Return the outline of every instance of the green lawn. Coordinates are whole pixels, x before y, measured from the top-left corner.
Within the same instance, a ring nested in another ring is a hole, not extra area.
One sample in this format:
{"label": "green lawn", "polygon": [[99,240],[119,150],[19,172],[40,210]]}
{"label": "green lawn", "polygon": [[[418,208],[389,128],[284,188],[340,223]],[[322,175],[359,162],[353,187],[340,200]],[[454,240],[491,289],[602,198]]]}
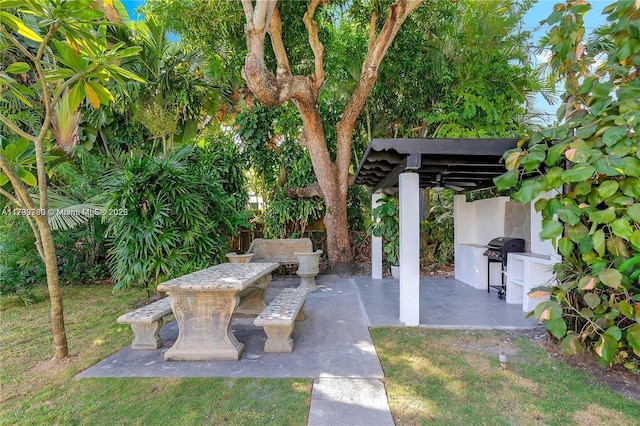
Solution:
{"label": "green lawn", "polygon": [[0,372],[0,424],[77,424],[104,425],[125,424],[154,425],[177,424],[300,425],[306,423],[311,391],[312,380],[200,378],[195,379],[139,378],[108,378],[75,380],[74,375],[130,344],[132,337],[130,327],[116,323],[116,317],[134,307],[135,301],[146,298],[145,292],[129,290],[112,294],[110,287],[102,286],[64,287],[66,328],[72,357],[62,365],[55,365],[49,361],[53,353],[49,319],[49,304],[46,300],[31,306],[24,306],[12,297],[1,297]]}
{"label": "green lawn", "polygon": [[[61,365],[50,362],[53,351],[49,320],[49,306],[46,300],[26,307],[12,297],[0,297],[0,387],[0,424],[70,424],[111,425],[118,424],[305,425],[308,413],[312,380],[203,378],[193,379],[145,378],[107,378],[74,380],[76,374],[130,344],[132,335],[129,327],[116,323],[116,318],[146,296],[144,292],[131,290],[112,293],[108,286],[72,286],[64,288],[66,325],[72,357]],[[456,331],[384,328],[371,330],[385,373],[388,396],[396,424],[504,425],[519,424],[640,425],[640,405],[597,384],[586,374],[549,355],[537,345],[526,339],[511,340],[507,331]],[[497,361],[500,350],[508,353],[508,368],[504,372]]]}
{"label": "green lawn", "polygon": [[[397,425],[564,425],[640,425],[640,404],[597,384],[585,373],[550,355],[540,346],[525,338],[511,339],[506,331],[469,331],[418,329],[384,329],[370,330],[385,372],[387,393],[394,418]],[[507,370],[500,368],[499,355],[502,351],[508,356]]]}

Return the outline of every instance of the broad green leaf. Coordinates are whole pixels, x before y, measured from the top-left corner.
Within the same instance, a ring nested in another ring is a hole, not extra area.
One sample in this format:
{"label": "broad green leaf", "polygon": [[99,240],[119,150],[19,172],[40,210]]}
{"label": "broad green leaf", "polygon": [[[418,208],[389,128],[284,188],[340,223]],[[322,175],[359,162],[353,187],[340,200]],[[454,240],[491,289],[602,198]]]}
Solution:
{"label": "broad green leaf", "polygon": [[606,269],[598,274],[598,278],[607,286],[615,289],[621,287],[622,275],[617,269]]}
{"label": "broad green leaf", "polygon": [[552,239],[556,238],[561,235],[563,230],[563,226],[560,222],[552,220],[542,220],[542,230],[540,233],[540,238],[544,240]]}
{"label": "broad green leaf", "polygon": [[543,177],[544,184],[545,184],[547,189],[559,188],[564,184],[563,177],[564,169],[557,167],[553,167],[549,169]]}
{"label": "broad green leaf", "polygon": [[635,230],[629,237],[629,242],[635,246],[638,247],[640,247],[640,230]]}
{"label": "broad green leaf", "polygon": [[569,238],[567,237],[563,237],[559,239],[558,244],[558,248],[560,252],[564,257],[568,257],[572,252],[573,248],[573,244]]}
{"label": "broad green leaf", "polygon": [[600,257],[604,256],[606,252],[605,237],[604,230],[598,229],[593,233],[592,237],[593,247]]}
{"label": "broad green leaf", "polygon": [[535,179],[531,179],[523,182],[521,187],[513,196],[514,199],[522,204],[525,204],[535,199],[543,189],[544,185],[542,181]]}
{"label": "broad green leaf", "polygon": [[640,178],[634,177],[629,177],[621,180],[620,183],[620,187],[623,191],[624,195],[636,198],[640,198]]}
{"label": "broad green leaf", "polygon": [[30,69],[30,65],[24,62],[15,62],[7,67],[5,70],[6,73],[13,74],[20,74],[28,72]]}
{"label": "broad green leaf", "polygon": [[563,318],[556,318],[558,319],[546,320],[545,319],[544,324],[554,337],[560,339],[564,337],[566,333],[567,329],[566,323]]}
{"label": "broad green leaf", "polygon": [[622,314],[626,317],[630,319],[634,319],[634,307],[626,301],[622,300],[622,301],[618,302],[618,308]]}
{"label": "broad green leaf", "polygon": [[571,333],[566,336],[563,340],[561,344],[561,349],[564,354],[568,356],[576,355],[585,353],[585,350],[581,343],[579,337],[575,333]]}
{"label": "broad green leaf", "polygon": [[37,186],[37,180],[35,176],[29,171],[21,167],[15,167],[17,173],[20,179],[28,185],[31,186]]}
{"label": "broad green leaf", "polygon": [[552,146],[547,152],[547,156],[545,162],[548,166],[552,166],[556,164],[561,157],[565,150],[567,149],[568,145],[567,143],[557,143]]}
{"label": "broad green leaf", "polygon": [[616,218],[616,212],[614,207],[610,207],[604,210],[597,210],[590,213],[589,216],[590,221],[597,224],[607,224],[613,222]]}
{"label": "broad green leaf", "polygon": [[602,198],[607,198],[611,196],[616,193],[616,192],[619,188],[618,182],[613,180],[609,180],[602,182],[598,188],[598,192]]}
{"label": "broad green leaf", "polygon": [[571,225],[574,225],[580,221],[581,217],[581,212],[579,208],[575,205],[566,205],[557,209],[557,215],[562,221]]}
{"label": "broad green leaf", "polygon": [[9,182],[9,180],[3,172],[0,172],[0,187],[5,185],[5,184]]}
{"label": "broad green leaf", "polygon": [[640,161],[638,158],[630,157],[625,157],[622,159],[623,165],[623,169],[622,173],[627,176],[631,176],[638,177],[640,176]]}
{"label": "broad green leaf", "polygon": [[13,15],[6,12],[0,12],[0,22],[10,27],[21,35],[30,40],[37,42],[42,42],[43,40],[39,35],[24,24],[20,19]]}
{"label": "broad green leaf", "polygon": [[596,170],[594,166],[587,164],[579,164],[567,170],[563,173],[563,177],[566,182],[580,182],[588,180],[592,177]]}
{"label": "broad green leaf", "polygon": [[627,129],[623,127],[612,127],[606,130],[602,136],[603,143],[607,146],[611,146],[627,135]]}
{"label": "broad green leaf", "polygon": [[632,233],[633,229],[627,219],[623,218],[620,218],[611,223],[610,226],[614,234],[626,240],[628,240]]}
{"label": "broad green leaf", "polygon": [[599,340],[594,347],[594,351],[603,359],[610,363],[613,361],[615,354],[617,350],[617,342],[613,336],[606,334],[601,334]]}
{"label": "broad green leaf", "polygon": [[622,331],[619,327],[615,326],[610,326],[605,332],[605,333],[613,337],[616,341],[620,341],[622,337]]}
{"label": "broad green leaf", "polygon": [[[521,161],[520,161],[523,167],[526,172],[531,172],[536,169],[541,165],[545,158],[546,154],[544,151],[539,150],[535,150],[531,149],[526,155],[522,157]],[[539,146],[544,146],[542,145],[536,145]]]}
{"label": "broad green leaf", "polygon": [[575,132],[575,136],[580,139],[585,139],[591,136],[596,132],[597,128],[596,124],[595,123],[591,123],[587,125],[577,128]]}
{"label": "broad green leaf", "polygon": [[624,163],[622,159],[614,155],[607,155],[609,156],[604,156],[595,161],[594,165],[595,169],[598,173],[603,174],[609,176],[617,176],[621,174],[624,170]]}
{"label": "broad green leaf", "polygon": [[588,195],[591,191],[592,182],[590,181],[582,181],[584,182],[580,182],[575,186],[575,190],[578,195]]}
{"label": "broad green leaf", "polygon": [[0,1],[0,9],[15,9],[21,7],[23,7],[25,4],[24,0],[4,0]]}
{"label": "broad green leaf", "polygon": [[567,231],[568,236],[573,242],[578,244],[583,239],[588,237],[589,232],[585,225],[581,223],[577,223],[576,225],[570,227]]}
{"label": "broad green leaf", "polygon": [[637,324],[626,330],[627,341],[636,354],[640,354],[640,324]]}
{"label": "broad green leaf", "polygon": [[636,222],[640,223],[640,203],[635,203],[626,208],[627,215]]}
{"label": "broad green leaf", "polygon": [[84,84],[81,82],[77,82],[79,83],[74,84],[71,89],[69,93],[69,106],[70,111],[75,112],[79,107],[85,97]]}

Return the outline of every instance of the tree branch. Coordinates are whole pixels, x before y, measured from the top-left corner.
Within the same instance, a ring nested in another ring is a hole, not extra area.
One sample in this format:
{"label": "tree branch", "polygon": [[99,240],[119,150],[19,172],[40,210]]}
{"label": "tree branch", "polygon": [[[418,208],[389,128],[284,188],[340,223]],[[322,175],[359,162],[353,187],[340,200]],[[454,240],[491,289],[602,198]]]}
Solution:
{"label": "tree branch", "polygon": [[268,31],[271,41],[272,46],[277,62],[277,69],[276,74],[278,79],[285,77],[290,77],[292,74],[290,68],[290,66],[286,52],[282,39],[282,23],[278,8],[276,8],[273,12],[271,20],[269,24]]}
{"label": "tree branch", "polygon": [[314,55],[314,73],[311,77],[316,96],[323,83],[325,76],[323,65],[324,57],[324,47],[319,39],[318,26],[314,19],[314,15],[317,7],[324,4],[325,0],[312,0],[308,6],[307,12],[304,14],[303,21],[308,32],[309,43]]}
{"label": "tree branch", "polygon": [[243,7],[243,11],[244,11],[247,23],[253,23],[254,10],[252,2],[252,0],[242,0],[241,2]]}
{"label": "tree branch", "polygon": [[18,135],[18,136],[23,137],[35,143],[36,137],[26,132],[21,129],[14,123],[9,120],[6,116],[1,113],[0,114],[0,121],[4,124],[12,131]]}
{"label": "tree branch", "polygon": [[4,36],[8,38],[21,52],[24,55],[28,58],[33,62],[35,61],[35,57],[20,43],[19,44],[18,40],[13,37],[13,35],[2,28],[0,28],[0,33]]}
{"label": "tree branch", "polygon": [[[289,198],[298,199],[318,197],[322,197],[322,191],[320,186],[318,182],[312,184],[305,187],[293,188],[287,188],[285,192]],[[355,175],[349,174],[348,186],[354,185],[355,181]]]}
{"label": "tree branch", "polygon": [[[425,0],[398,0],[389,6],[386,19],[382,29],[375,40],[369,40],[369,47],[366,58],[363,62],[361,75],[351,96],[337,125],[338,142],[337,146],[336,165],[340,173],[348,173],[350,162],[350,143],[355,123],[363,108],[367,98],[376,80],[379,67],[387,51],[405,20],[414,9]],[[342,184],[340,189],[346,193],[348,186],[345,180],[341,180]],[[375,31],[370,29],[370,37],[375,36]],[[372,13],[371,25],[375,25],[375,21]]]}

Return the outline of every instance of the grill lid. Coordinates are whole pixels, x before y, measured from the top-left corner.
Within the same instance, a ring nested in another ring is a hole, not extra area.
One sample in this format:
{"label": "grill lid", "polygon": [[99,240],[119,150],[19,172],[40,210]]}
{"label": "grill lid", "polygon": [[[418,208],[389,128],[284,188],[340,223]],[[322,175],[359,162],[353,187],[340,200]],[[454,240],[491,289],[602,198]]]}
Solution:
{"label": "grill lid", "polygon": [[491,240],[488,245],[485,246],[486,248],[504,253],[513,252],[520,252],[524,251],[524,247],[525,243],[524,239],[519,238],[505,237],[498,237]]}

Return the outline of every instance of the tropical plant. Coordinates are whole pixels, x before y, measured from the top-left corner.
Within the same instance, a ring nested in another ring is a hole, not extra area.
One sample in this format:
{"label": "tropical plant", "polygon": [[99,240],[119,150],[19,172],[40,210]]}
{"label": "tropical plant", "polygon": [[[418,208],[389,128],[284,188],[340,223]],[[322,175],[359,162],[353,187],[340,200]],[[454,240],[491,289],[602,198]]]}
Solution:
{"label": "tropical plant", "polygon": [[[138,77],[118,66],[120,60],[137,54],[138,48],[123,48],[123,44],[110,45],[106,39],[104,13],[92,8],[92,0],[59,1],[55,0],[3,0],[0,4],[0,34],[3,48],[11,44],[24,60],[7,64],[0,73],[2,85],[2,97],[12,96],[28,107],[38,103],[43,106],[44,116],[39,116],[38,125],[23,126],[22,122],[0,110],[0,120],[16,140],[23,138],[34,147],[36,176],[22,173],[8,160],[6,148],[0,155],[0,170],[11,185],[10,189],[0,188],[0,193],[23,212],[33,231],[38,252],[44,261],[51,307],[52,325],[56,359],[65,358],[68,354],[55,247],[50,225],[47,219],[48,205],[48,187],[45,161],[54,112],[63,99],[69,103],[68,111],[73,113],[85,100],[95,109],[107,104],[114,98],[104,85],[111,79],[120,82]],[[32,198],[29,188],[37,184],[38,203]]]}
{"label": "tropical plant", "polygon": [[129,158],[122,169],[113,171],[105,176],[104,187],[108,198],[106,205],[107,234],[111,245],[109,252],[114,289],[132,286],[141,286],[153,291],[158,284],[170,278],[207,267],[222,260],[234,230],[235,201],[222,190],[219,178],[207,168],[198,166],[200,152],[198,148],[185,147],[165,157],[142,156]]}
{"label": "tropical plant", "polygon": [[[590,3],[580,0],[555,5],[554,10],[544,22],[552,26],[545,40],[551,51],[550,64],[556,75],[565,79],[563,102],[557,113],[560,125],[532,134],[525,145],[505,153],[507,172],[495,180],[499,188],[512,188],[522,176],[529,177],[514,195],[515,200],[524,203],[532,201],[544,191],[554,191],[556,196],[544,196],[534,206],[543,216],[541,237],[552,241],[564,258],[556,267],[558,282],[549,289],[538,289],[533,294],[550,294],[551,299],[538,305],[533,312],[562,343],[563,350],[570,355],[591,349],[603,366],[620,363],[632,370],[637,369],[640,353],[640,168],[638,136],[640,132],[640,8],[637,2],[617,1],[603,8],[610,24],[599,32],[604,41],[589,46],[606,46],[606,50],[586,50],[584,16],[591,8]],[[596,59],[603,55],[605,60],[597,68]]]}
{"label": "tropical plant", "polygon": [[390,265],[399,265],[399,253],[400,249],[399,244],[399,220],[398,201],[396,196],[383,195],[378,201],[378,205],[371,211],[372,222],[368,229],[368,234],[377,237],[383,237],[383,252],[386,262]]}

